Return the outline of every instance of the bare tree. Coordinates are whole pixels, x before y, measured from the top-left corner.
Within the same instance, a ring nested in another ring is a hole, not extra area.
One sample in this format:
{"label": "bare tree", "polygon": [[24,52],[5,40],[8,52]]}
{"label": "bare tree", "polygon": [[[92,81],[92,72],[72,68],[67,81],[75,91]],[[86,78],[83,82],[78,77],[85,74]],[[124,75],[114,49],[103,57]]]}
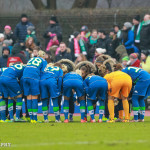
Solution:
{"label": "bare tree", "polygon": [[108,8],[111,8],[112,2],[112,0],[107,0],[108,6]]}
{"label": "bare tree", "polygon": [[47,0],[47,6],[44,6],[44,5],[41,0],[31,0],[32,4],[34,5],[35,9],[39,10],[44,9],[51,9],[55,10],[56,8],[56,0]]}
{"label": "bare tree", "polygon": [[97,1],[99,0],[75,0],[73,4],[72,8],[95,8],[97,4]]}
{"label": "bare tree", "polygon": [[47,8],[50,9],[56,10],[57,6],[56,5],[56,0],[47,0]]}
{"label": "bare tree", "polygon": [[35,8],[36,9],[41,10],[39,9],[44,9],[45,7],[41,0],[31,0],[31,1]]}

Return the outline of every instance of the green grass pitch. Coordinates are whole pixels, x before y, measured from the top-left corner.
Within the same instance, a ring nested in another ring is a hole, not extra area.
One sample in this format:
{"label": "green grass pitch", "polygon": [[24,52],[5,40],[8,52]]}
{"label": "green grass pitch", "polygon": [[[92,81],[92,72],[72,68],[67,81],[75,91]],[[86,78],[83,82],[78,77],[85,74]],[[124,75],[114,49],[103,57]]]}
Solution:
{"label": "green grass pitch", "polygon": [[[146,117],[145,122],[133,123],[87,123],[81,124],[79,121],[81,117],[74,117],[74,122],[66,124],[64,123],[54,123],[54,117],[50,117],[52,121],[49,123],[39,123],[35,124],[27,123],[0,123],[0,143],[11,143],[11,147],[0,147],[0,149],[17,150],[57,150],[150,150],[150,117]],[[39,117],[40,120],[44,117]]]}

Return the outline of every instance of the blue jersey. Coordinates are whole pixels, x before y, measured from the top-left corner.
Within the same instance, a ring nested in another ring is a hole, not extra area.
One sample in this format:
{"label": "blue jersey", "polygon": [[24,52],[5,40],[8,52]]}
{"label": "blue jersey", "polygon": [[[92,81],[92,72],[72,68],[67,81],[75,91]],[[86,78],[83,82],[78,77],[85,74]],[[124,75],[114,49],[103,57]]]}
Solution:
{"label": "blue jersey", "polygon": [[2,75],[2,73],[8,68],[6,67],[2,68],[0,68],[0,75]]}
{"label": "blue jersey", "polygon": [[142,81],[149,80],[150,78],[150,74],[142,69],[141,68],[133,67],[128,67],[122,70],[122,71],[128,74],[132,79],[133,83],[136,83],[138,81]]}
{"label": "blue jersey", "polygon": [[40,79],[40,76],[41,72],[44,72],[44,68],[45,69],[47,65],[47,61],[40,57],[34,57],[36,58],[31,58],[28,62],[23,74],[24,79],[25,78]]}
{"label": "blue jersey", "polygon": [[25,66],[21,64],[16,64],[12,66],[7,68],[2,74],[2,76],[4,76],[14,78],[18,78],[20,81],[21,76],[22,77]]}
{"label": "blue jersey", "polygon": [[67,73],[63,78],[63,80],[74,79],[78,79],[82,81],[83,83],[83,81],[82,77],[78,74],[74,72],[69,72],[71,73]]}

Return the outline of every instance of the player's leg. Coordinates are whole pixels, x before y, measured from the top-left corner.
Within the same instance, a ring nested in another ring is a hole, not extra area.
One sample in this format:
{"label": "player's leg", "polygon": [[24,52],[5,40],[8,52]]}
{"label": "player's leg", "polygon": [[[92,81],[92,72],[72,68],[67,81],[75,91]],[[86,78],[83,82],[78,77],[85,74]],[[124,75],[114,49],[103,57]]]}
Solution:
{"label": "player's leg", "polygon": [[80,107],[81,119],[81,123],[85,122],[84,117],[85,119],[85,111],[86,107],[84,106],[86,106],[85,101],[85,96],[81,96],[80,98],[79,96]]}
{"label": "player's leg", "polygon": [[53,109],[55,116],[56,122],[59,122],[60,120],[60,114],[59,110],[58,97],[56,98],[52,98],[53,105]]}
{"label": "player's leg", "polygon": [[46,99],[42,99],[42,108],[44,119],[46,122],[48,119],[48,98],[44,98]]}
{"label": "player's leg", "polygon": [[1,120],[4,121],[6,120],[6,102],[5,101],[2,97],[1,95],[0,98],[0,110]]}
{"label": "player's leg", "polygon": [[27,107],[30,119],[31,120],[33,120],[33,116],[32,103],[32,97],[33,96],[29,95],[27,97]]}
{"label": "player's leg", "polygon": [[91,122],[95,122],[94,111],[93,104],[91,99],[87,99],[87,106],[91,119],[92,119]]}
{"label": "player's leg", "polygon": [[[110,122],[114,122],[114,97],[109,95],[108,96],[108,108],[110,116],[110,120],[111,118]],[[108,120],[108,122],[109,122],[109,121]]]}
{"label": "player's leg", "polygon": [[67,123],[68,121],[69,107],[69,101],[70,97],[64,96],[64,102],[63,107],[65,120],[64,122]]}
{"label": "player's leg", "polygon": [[33,120],[37,121],[37,117],[38,107],[38,95],[32,95],[32,106],[33,116]]}
{"label": "player's leg", "polygon": [[144,96],[140,96],[139,99],[140,113],[140,121],[144,122],[145,110],[145,103],[144,99],[145,97]]}
{"label": "player's leg", "polygon": [[139,103],[138,99],[139,101],[139,96],[137,95],[132,95],[132,104],[133,108],[134,120],[136,122],[138,122],[138,116],[139,107]]}
{"label": "player's leg", "polygon": [[13,98],[9,97],[8,98],[8,108],[10,119],[13,123],[14,120],[13,111],[13,102],[14,102]]}
{"label": "player's leg", "polygon": [[125,122],[128,122],[129,120],[129,105],[128,101],[126,97],[122,96],[122,101],[123,107],[125,114]]}
{"label": "player's leg", "polygon": [[22,107],[22,94],[18,95],[20,96],[17,96],[16,109],[16,119],[20,119],[20,115]]}
{"label": "player's leg", "polygon": [[101,99],[99,99],[99,105],[100,103],[99,108],[99,122],[102,122],[102,120],[105,108],[105,101]]}
{"label": "player's leg", "polygon": [[73,101],[74,97],[72,96],[74,96],[72,92],[69,102],[69,121],[72,122],[73,121],[74,107],[74,99]]}

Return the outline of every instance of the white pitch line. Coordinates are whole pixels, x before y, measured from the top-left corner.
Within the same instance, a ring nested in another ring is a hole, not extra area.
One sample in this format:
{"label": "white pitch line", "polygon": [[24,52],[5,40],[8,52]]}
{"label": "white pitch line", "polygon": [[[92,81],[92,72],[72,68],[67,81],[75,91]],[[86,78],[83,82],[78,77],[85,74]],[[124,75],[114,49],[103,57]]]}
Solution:
{"label": "white pitch line", "polygon": [[82,141],[84,142],[80,141],[76,141],[78,142],[55,142],[43,143],[29,144],[11,144],[11,147],[28,147],[41,146],[45,146],[60,145],[86,145],[88,144],[91,145],[89,144],[93,145],[99,143],[96,141],[90,141],[92,142],[88,141]]}

